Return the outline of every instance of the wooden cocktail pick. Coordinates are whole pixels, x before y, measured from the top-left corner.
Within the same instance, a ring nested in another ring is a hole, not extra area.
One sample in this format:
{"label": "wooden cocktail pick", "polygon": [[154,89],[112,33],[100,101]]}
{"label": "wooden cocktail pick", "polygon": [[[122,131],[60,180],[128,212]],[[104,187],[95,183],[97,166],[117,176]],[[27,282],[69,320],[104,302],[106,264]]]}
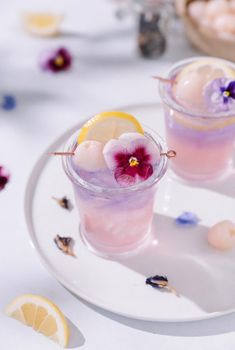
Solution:
{"label": "wooden cocktail pick", "polygon": [[176,83],[175,79],[172,78],[172,79],[162,77],[158,76],[153,76],[153,78],[159,81],[164,83],[168,83],[172,84]]}
{"label": "wooden cocktail pick", "polygon": [[67,156],[72,156],[76,153],[72,152],[50,152],[47,154],[51,155],[55,155],[55,156],[59,155],[62,156],[60,155],[64,156],[62,155]]}
{"label": "wooden cocktail pick", "polygon": [[[170,151],[160,153],[161,156],[166,156],[168,159],[173,158],[176,156],[176,151],[172,150],[168,150]],[[58,156],[56,155],[63,156],[72,156],[76,153],[72,152],[49,152],[49,155],[53,155]]]}

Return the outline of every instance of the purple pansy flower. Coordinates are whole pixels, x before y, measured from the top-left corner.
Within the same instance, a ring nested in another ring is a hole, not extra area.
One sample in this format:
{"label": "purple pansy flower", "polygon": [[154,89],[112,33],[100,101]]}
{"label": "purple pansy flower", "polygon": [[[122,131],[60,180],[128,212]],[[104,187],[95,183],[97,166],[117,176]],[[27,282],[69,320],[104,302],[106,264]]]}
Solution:
{"label": "purple pansy flower", "polygon": [[14,96],[10,95],[6,95],[2,96],[2,101],[0,102],[0,106],[5,110],[9,111],[14,109],[16,106],[16,100]]}
{"label": "purple pansy flower", "polygon": [[67,70],[71,67],[72,61],[72,57],[70,53],[67,49],[63,47],[55,50],[48,51],[41,56],[40,61],[40,65],[43,70],[52,71],[50,72],[57,73],[66,70]]}
{"label": "purple pansy flower", "polygon": [[114,176],[117,182],[122,186],[128,186],[148,179],[153,173],[154,166],[159,162],[160,154],[158,149],[154,142],[139,133],[125,133],[120,136],[119,139],[113,139],[107,142],[103,151],[104,157],[108,168],[114,172]]}
{"label": "purple pansy flower", "polygon": [[186,225],[196,225],[200,220],[197,215],[191,212],[186,212],[188,211],[184,212],[175,219],[175,220],[177,224]]}
{"label": "purple pansy flower", "polygon": [[4,189],[10,178],[10,175],[8,171],[2,166],[0,166],[0,191]]}
{"label": "purple pansy flower", "polygon": [[209,111],[214,112],[220,112],[227,111],[235,109],[235,81],[227,78],[217,78],[206,85],[203,92],[205,103]]}

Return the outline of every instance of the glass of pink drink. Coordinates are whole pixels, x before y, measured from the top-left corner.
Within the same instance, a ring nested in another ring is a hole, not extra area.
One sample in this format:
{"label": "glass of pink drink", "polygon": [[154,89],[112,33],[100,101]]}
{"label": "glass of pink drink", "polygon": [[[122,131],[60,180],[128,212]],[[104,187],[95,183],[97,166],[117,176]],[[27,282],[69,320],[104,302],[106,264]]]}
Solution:
{"label": "glass of pink drink", "polygon": [[[146,180],[129,186],[121,187],[117,182],[109,169],[104,169],[96,171],[89,171],[82,169],[74,163],[73,156],[63,156],[63,167],[73,186],[77,206],[80,218],[80,234],[83,241],[92,252],[105,257],[127,253],[136,249],[144,245],[151,231],[151,225],[153,217],[154,201],[157,185],[167,170],[167,158],[163,156],[160,157],[157,167],[153,169],[152,175]],[[163,152],[164,145],[159,136],[151,132],[145,132],[144,136],[148,139],[151,139],[159,153]],[[65,152],[74,152],[77,147],[77,132],[69,141],[65,148]]]}
{"label": "glass of pink drink", "polygon": [[231,165],[234,147],[235,135],[235,106],[233,88],[235,77],[235,66],[230,62],[221,59],[204,57],[200,57],[182,61],[173,66],[168,75],[169,82],[165,81],[160,81],[160,93],[163,103],[165,116],[166,136],[168,147],[174,149],[177,153],[177,157],[171,161],[171,166],[175,173],[186,180],[196,180],[203,181],[217,178],[227,173]]}

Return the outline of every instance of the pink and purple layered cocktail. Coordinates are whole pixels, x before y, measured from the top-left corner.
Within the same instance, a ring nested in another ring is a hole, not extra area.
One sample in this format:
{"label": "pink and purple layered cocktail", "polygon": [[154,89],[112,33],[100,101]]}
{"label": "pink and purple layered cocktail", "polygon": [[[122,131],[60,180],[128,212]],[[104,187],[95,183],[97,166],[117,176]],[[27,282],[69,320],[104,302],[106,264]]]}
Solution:
{"label": "pink and purple layered cocktail", "polygon": [[164,105],[167,144],[177,152],[177,157],[172,161],[171,165],[176,174],[188,180],[208,180],[216,178],[226,173],[231,166],[235,139],[235,66],[231,63],[221,59],[201,57],[183,61],[175,65],[170,71],[168,77],[170,82],[160,82],[160,92]]}
{"label": "pink and purple layered cocktail", "polygon": [[[153,217],[154,200],[156,191],[156,185],[165,173],[167,166],[167,158],[161,155],[164,150],[160,138],[156,134],[144,132],[122,132],[115,127],[115,133],[111,132],[112,138],[106,135],[104,139],[93,135],[91,140],[86,137],[85,141],[77,142],[79,131],[74,135],[66,146],[65,152],[73,152],[74,155],[63,157],[64,169],[72,182],[80,218],[80,232],[83,240],[92,251],[105,256],[126,253],[140,247],[146,240],[151,230],[151,225]],[[110,116],[114,115],[124,112],[110,112]]]}

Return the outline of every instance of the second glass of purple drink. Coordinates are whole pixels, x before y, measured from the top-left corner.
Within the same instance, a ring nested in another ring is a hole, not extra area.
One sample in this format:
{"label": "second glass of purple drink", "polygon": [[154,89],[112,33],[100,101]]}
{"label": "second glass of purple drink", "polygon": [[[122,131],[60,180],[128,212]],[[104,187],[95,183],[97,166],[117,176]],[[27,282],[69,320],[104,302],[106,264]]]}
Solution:
{"label": "second glass of purple drink", "polygon": [[[174,172],[181,177],[187,180],[200,181],[215,179],[227,173],[231,166],[234,148],[235,134],[235,110],[229,111],[212,112],[195,110],[194,106],[198,102],[192,99],[192,107],[180,104],[175,98],[171,83],[164,82],[160,82],[160,94],[163,104],[165,117],[166,137],[168,147],[174,149],[177,153],[177,157],[171,161],[171,166]],[[181,61],[174,65],[170,70],[167,78],[173,81],[184,68],[192,64],[208,59],[206,56]],[[211,58],[211,62],[215,61],[219,65],[226,66],[230,71],[234,73],[233,80],[235,77],[235,65],[230,62],[220,59]]]}

